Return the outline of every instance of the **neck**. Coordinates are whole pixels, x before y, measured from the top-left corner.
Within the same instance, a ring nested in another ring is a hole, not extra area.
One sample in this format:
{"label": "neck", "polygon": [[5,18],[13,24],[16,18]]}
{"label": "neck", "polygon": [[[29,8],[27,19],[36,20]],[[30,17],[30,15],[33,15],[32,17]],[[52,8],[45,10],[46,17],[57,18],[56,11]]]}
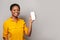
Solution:
{"label": "neck", "polygon": [[11,16],[13,17],[10,17],[14,20],[13,21],[17,22],[18,21],[18,17]]}

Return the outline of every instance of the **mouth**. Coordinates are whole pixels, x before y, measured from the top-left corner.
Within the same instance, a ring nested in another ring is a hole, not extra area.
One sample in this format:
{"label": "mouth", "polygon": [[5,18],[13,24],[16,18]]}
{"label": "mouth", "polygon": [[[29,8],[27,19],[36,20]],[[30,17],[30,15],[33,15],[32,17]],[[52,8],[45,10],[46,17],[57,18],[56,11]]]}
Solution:
{"label": "mouth", "polygon": [[18,15],[20,13],[15,13],[15,15]]}
{"label": "mouth", "polygon": [[19,13],[14,13],[17,14]]}
{"label": "mouth", "polygon": [[14,13],[14,16],[18,16],[18,13]]}

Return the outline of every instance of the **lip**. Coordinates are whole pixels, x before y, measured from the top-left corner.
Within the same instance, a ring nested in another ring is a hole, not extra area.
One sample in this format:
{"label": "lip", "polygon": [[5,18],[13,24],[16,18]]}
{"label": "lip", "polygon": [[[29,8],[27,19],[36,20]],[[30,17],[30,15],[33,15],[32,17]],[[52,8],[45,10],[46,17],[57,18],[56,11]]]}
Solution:
{"label": "lip", "polygon": [[14,13],[17,14],[19,13]]}
{"label": "lip", "polygon": [[17,15],[17,13],[14,13],[14,15]]}
{"label": "lip", "polygon": [[14,13],[15,17],[16,16],[20,15],[18,13]]}

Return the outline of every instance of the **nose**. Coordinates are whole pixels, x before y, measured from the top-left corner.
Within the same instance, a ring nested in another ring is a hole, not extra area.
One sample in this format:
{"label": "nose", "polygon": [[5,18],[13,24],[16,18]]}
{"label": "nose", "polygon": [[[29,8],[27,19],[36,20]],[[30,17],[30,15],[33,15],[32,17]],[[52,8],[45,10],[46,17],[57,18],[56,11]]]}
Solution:
{"label": "nose", "polygon": [[16,10],[15,13],[18,13],[20,11]]}
{"label": "nose", "polygon": [[17,14],[19,14],[19,11],[17,10],[14,12]]}

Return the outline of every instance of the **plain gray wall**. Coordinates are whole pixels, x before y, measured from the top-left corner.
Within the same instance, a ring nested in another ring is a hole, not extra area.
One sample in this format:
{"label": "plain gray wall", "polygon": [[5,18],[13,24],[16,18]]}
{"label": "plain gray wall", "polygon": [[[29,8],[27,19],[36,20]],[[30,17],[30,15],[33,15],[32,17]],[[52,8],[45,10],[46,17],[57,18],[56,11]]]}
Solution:
{"label": "plain gray wall", "polygon": [[30,11],[34,10],[36,14],[36,20],[34,21],[32,29],[33,29],[32,32],[32,33],[31,37],[28,37],[25,39],[30,40],[60,40],[60,1],[58,0],[0,0],[0,40],[2,40],[3,24],[3,22],[12,15],[11,14],[11,13],[9,9],[11,4],[16,3],[18,3],[21,7],[21,12],[19,13],[21,13],[19,17],[23,18],[26,22],[28,26],[28,21],[30,13]]}

